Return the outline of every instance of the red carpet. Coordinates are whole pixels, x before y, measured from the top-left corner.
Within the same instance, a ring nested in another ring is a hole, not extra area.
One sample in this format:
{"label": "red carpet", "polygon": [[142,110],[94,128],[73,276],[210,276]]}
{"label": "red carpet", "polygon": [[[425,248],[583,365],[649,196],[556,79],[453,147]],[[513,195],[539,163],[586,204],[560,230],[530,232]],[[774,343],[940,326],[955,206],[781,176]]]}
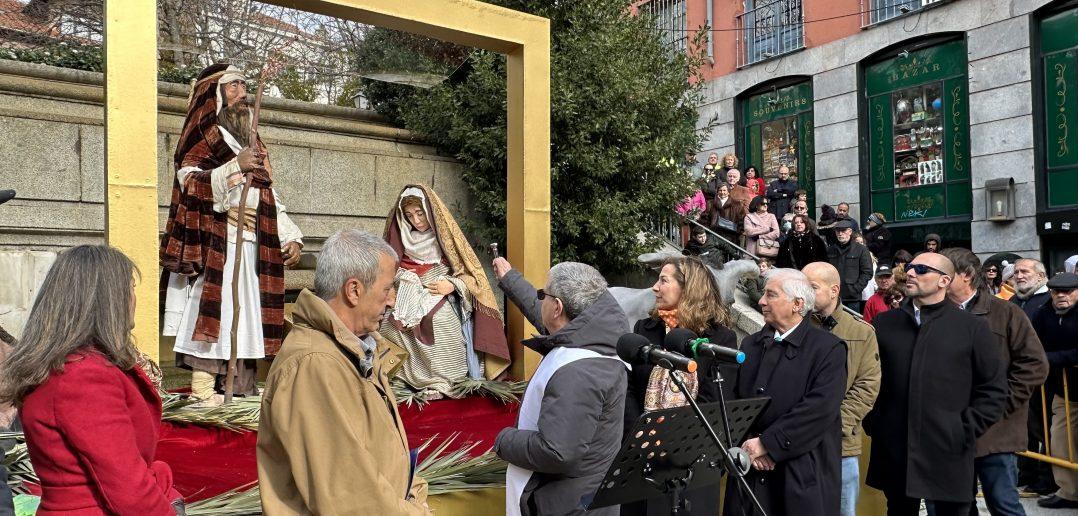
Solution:
{"label": "red carpet", "polygon": [[[167,462],[173,470],[175,487],[189,502],[204,499],[257,480],[255,445],[257,437],[255,432],[238,433],[225,430],[195,426],[180,426],[163,423],[156,459]],[[431,402],[421,409],[399,406],[411,447],[417,447],[434,435],[439,435],[438,442],[454,433],[461,433],[451,448],[455,449],[476,442],[480,443],[473,451],[473,455],[484,453],[493,445],[494,438],[501,429],[515,424],[518,405],[504,405],[500,402],[483,397],[472,397],[460,400],[442,400]]]}

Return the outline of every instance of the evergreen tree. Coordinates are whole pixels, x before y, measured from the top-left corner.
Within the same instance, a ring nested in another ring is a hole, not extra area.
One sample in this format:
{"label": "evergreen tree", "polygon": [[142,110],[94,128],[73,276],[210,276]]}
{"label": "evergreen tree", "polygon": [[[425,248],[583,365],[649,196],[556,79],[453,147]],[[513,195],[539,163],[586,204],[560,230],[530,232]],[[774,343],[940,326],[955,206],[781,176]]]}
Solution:
{"label": "evergreen tree", "polygon": [[[683,165],[686,156],[698,152],[714,124],[714,120],[700,122],[697,110],[703,100],[700,79],[696,72],[703,60],[701,31],[690,43],[688,53],[676,52],[664,45],[651,20],[632,15],[629,0],[493,0],[496,4],[551,19],[552,39],[551,100],[552,252],[554,261],[574,260],[592,264],[608,274],[635,267],[637,254],[654,250],[658,240],[650,235],[640,238],[653,217],[667,214],[694,189]],[[463,175],[484,226],[467,228],[484,242],[504,240],[506,183],[506,65],[502,55],[477,50],[443,83],[428,90],[365,80],[364,91],[376,109],[463,163]],[[363,69],[377,69],[384,63],[412,62],[428,73],[441,57],[459,55],[443,43],[416,44],[416,37],[375,29],[355,57]],[[401,58],[400,53],[412,53],[413,59]]]}

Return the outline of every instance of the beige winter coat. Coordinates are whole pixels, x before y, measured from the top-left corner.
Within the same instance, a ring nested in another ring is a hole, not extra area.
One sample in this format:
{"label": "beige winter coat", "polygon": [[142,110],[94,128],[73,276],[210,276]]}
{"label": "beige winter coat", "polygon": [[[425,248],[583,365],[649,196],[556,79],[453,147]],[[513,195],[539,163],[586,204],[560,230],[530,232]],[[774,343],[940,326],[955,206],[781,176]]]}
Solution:
{"label": "beige winter coat", "polygon": [[380,342],[373,359],[373,373],[369,379],[362,378],[353,362],[364,356],[361,340],[351,333],[323,300],[303,289],[293,311],[294,324],[270,370],[262,403],[257,449],[259,480],[263,510],[266,515],[430,515],[426,502],[426,484],[417,477],[412,483],[407,439],[387,375],[403,358],[390,342]]}

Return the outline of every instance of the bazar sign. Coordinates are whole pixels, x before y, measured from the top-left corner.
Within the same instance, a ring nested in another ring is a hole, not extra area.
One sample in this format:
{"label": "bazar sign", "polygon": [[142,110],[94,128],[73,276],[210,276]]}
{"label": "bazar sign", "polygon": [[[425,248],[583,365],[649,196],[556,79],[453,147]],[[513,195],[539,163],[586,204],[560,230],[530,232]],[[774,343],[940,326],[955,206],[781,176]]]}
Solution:
{"label": "bazar sign", "polygon": [[915,57],[908,63],[903,63],[898,65],[897,70],[892,70],[888,76],[888,83],[893,83],[900,80],[904,80],[934,73],[941,71],[941,65],[928,59],[919,59]]}

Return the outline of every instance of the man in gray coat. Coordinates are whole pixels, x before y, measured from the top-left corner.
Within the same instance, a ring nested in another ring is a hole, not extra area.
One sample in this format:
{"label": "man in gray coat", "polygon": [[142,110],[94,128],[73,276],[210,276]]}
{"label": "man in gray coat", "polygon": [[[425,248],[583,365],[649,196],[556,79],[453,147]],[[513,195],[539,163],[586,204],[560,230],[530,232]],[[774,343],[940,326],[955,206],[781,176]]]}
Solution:
{"label": "man in gray coat", "polygon": [[[522,343],[543,356],[523,398],[516,427],[504,428],[495,439],[494,452],[508,463],[506,479],[506,516],[559,515],[583,515],[585,511],[582,500],[595,492],[620,448],[627,383],[627,365],[616,356],[616,342],[629,325],[624,313],[608,290],[606,280],[592,267],[581,263],[563,262],[549,269],[546,287],[538,291],[502,257],[493,261],[500,288],[541,334]],[[616,506],[589,511],[587,515],[616,516],[620,509]]]}

